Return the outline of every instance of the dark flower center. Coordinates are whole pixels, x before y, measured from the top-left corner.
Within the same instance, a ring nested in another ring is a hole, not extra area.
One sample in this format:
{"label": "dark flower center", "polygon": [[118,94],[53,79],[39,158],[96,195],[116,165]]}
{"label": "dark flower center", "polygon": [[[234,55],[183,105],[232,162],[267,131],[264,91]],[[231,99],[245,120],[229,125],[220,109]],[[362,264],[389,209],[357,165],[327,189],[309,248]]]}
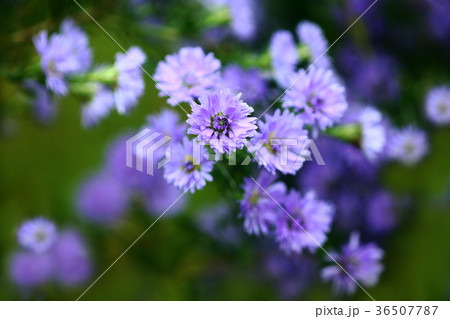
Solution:
{"label": "dark flower center", "polygon": [[212,124],[214,129],[215,130],[220,132],[226,134],[229,126],[229,122],[227,116],[217,115],[214,119]]}
{"label": "dark flower center", "polygon": [[183,163],[182,164],[182,168],[185,172],[190,173],[199,168],[199,165],[194,164],[193,158],[190,156],[186,156]]}
{"label": "dark flower center", "polygon": [[442,103],[438,105],[438,110],[440,114],[445,115],[447,113],[449,108],[445,103]]}

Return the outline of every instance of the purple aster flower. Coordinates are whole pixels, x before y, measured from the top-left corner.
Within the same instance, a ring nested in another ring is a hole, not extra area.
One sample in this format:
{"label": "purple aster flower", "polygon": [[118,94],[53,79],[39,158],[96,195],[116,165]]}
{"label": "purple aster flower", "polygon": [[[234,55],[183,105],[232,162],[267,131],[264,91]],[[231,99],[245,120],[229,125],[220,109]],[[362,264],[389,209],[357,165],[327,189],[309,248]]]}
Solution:
{"label": "purple aster flower", "polygon": [[285,194],[286,190],[286,186],[281,182],[275,182],[276,177],[264,171],[262,171],[257,179],[257,184],[251,178],[245,178],[242,187],[244,191],[244,197],[240,202],[240,217],[244,219],[244,228],[247,233],[251,234],[260,235],[260,234],[267,235],[269,232],[269,228],[274,225],[279,208],[275,201],[266,194],[268,193],[275,199],[279,198]]}
{"label": "purple aster flower", "polygon": [[164,166],[164,177],[168,182],[185,191],[189,189],[193,193],[197,189],[201,189],[206,185],[206,181],[212,181],[213,177],[209,174],[212,171],[214,162],[207,159],[207,153],[205,149],[197,140],[191,141],[186,137],[185,137],[182,142],[172,144],[171,160]]}
{"label": "purple aster flower", "polygon": [[89,179],[82,185],[77,198],[77,207],[82,215],[91,220],[101,223],[110,223],[115,222],[123,216],[127,209],[129,201],[129,195],[127,189],[122,186],[117,180],[110,176],[105,174],[100,174]]}
{"label": "purple aster flower", "polygon": [[66,231],[61,234],[55,247],[52,252],[52,256],[55,264],[55,271],[54,275],[60,283],[66,286],[71,286],[79,284],[87,280],[91,273],[91,264],[85,243],[77,232],[73,231]]}
{"label": "purple aster flower", "polygon": [[9,270],[10,275],[13,282],[23,287],[32,287],[39,286],[46,283],[51,280],[54,270],[54,265],[51,257],[47,254],[38,254],[30,252],[18,252],[13,255],[10,261]]}
{"label": "purple aster flower", "polygon": [[328,41],[324,36],[323,32],[319,26],[314,23],[308,21],[304,21],[299,23],[296,29],[300,42],[307,47],[309,52],[310,57],[309,61],[318,67],[327,69],[331,67],[331,62],[329,56],[325,53],[328,48]]}
{"label": "purple aster flower", "polygon": [[230,9],[231,17],[231,28],[234,34],[240,39],[244,41],[248,41],[253,39],[256,34],[257,29],[256,12],[257,6],[254,0],[227,0]]}
{"label": "purple aster flower", "polygon": [[142,95],[144,91],[144,83],[141,66],[147,58],[140,48],[136,47],[131,47],[127,53],[117,53],[116,56],[114,65],[118,72],[117,85],[114,91],[114,98],[117,110],[121,114],[127,113],[131,108],[137,104],[138,100]]}
{"label": "purple aster flower", "polygon": [[292,107],[297,111],[303,111],[299,115],[306,124],[317,126],[323,130],[331,126],[336,122],[340,120],[348,106],[345,94],[345,88],[338,83],[332,71],[319,68],[312,66],[305,74],[302,69],[296,74],[295,79],[299,79],[295,83],[286,93],[283,97],[283,107]]}
{"label": "purple aster flower", "polygon": [[81,29],[74,24],[72,20],[64,20],[61,26],[61,32],[58,34],[53,34],[49,39],[47,31],[41,31],[38,35],[33,38],[34,45],[41,58],[41,67],[46,76],[46,84],[48,88],[58,95],[66,95],[68,91],[68,85],[66,76],[73,74],[86,72],[90,68],[92,61],[92,55],[87,36]]}
{"label": "purple aster flower", "polygon": [[188,134],[196,135],[199,140],[204,143],[208,143],[218,155],[224,153],[229,154],[237,149],[242,149],[248,138],[253,136],[257,128],[256,124],[256,118],[248,116],[253,112],[254,109],[240,99],[241,94],[235,95],[228,90],[222,90],[199,98],[199,104],[192,102],[191,106],[192,110],[192,114],[188,114],[188,119],[186,122],[191,126],[188,130]]}
{"label": "purple aster flower", "polygon": [[178,53],[166,56],[166,59],[158,64],[154,77],[157,82],[156,88],[160,90],[159,96],[169,96],[168,103],[174,106],[181,102],[191,102],[194,98],[199,97],[204,95],[220,81],[220,77],[219,70],[221,66],[220,61],[216,59],[212,53],[205,55],[204,51],[199,47],[184,47]]}
{"label": "purple aster flower", "polygon": [[344,115],[343,122],[348,123],[359,123],[361,126],[361,138],[359,142],[362,150],[368,159],[372,161],[376,160],[381,154],[386,144],[386,132],[385,125],[382,114],[376,108],[369,106],[362,106],[356,105],[349,109]]}
{"label": "purple aster flower", "polygon": [[280,204],[285,208],[286,212],[280,210],[276,223],[275,236],[281,250],[287,253],[301,253],[303,249],[308,249],[312,252],[325,242],[327,238],[327,234],[330,230],[334,212],[334,208],[326,202],[317,199],[314,192],[310,191],[302,197],[298,192],[292,191],[283,197]]}
{"label": "purple aster flower", "polygon": [[232,64],[224,68],[222,88],[229,88],[236,94],[242,91],[242,96],[244,100],[251,104],[255,104],[266,100],[268,91],[268,85],[266,80],[262,76],[261,72],[256,68],[245,70],[236,64]]}
{"label": "purple aster flower", "polygon": [[437,125],[443,125],[450,124],[450,88],[443,86],[442,87],[434,88],[429,91],[427,95],[425,104],[426,112],[427,117]]}
{"label": "purple aster flower", "polygon": [[42,253],[48,251],[55,243],[57,236],[57,231],[54,223],[46,219],[42,218],[35,218],[27,221],[22,224],[19,229],[17,235],[19,243],[25,248],[29,249],[34,252],[38,253]]}
{"label": "purple aster flower", "polygon": [[96,125],[99,121],[107,116],[111,112],[114,107],[114,96],[112,91],[105,86],[96,83],[96,92],[90,102],[83,106],[82,111],[82,122],[85,127],[90,127]]}
{"label": "purple aster flower", "polygon": [[391,158],[399,161],[407,165],[411,166],[417,163],[427,154],[428,150],[428,141],[427,136],[425,132],[411,126],[405,128],[400,130],[395,130],[389,138],[387,148],[388,153]]}
{"label": "purple aster flower", "polygon": [[366,227],[369,232],[373,234],[383,234],[389,232],[396,226],[397,222],[397,215],[395,209],[394,201],[392,195],[386,191],[380,190],[373,194],[369,201],[367,206],[366,217]]}
{"label": "purple aster flower", "polygon": [[250,140],[249,152],[254,153],[255,158],[259,165],[263,165],[267,170],[273,174],[278,170],[284,174],[294,174],[302,167],[305,160],[310,154],[306,147],[307,145],[307,131],[303,129],[303,122],[299,116],[289,112],[287,109],[282,112],[278,108],[273,115],[265,114],[265,121],[259,121],[259,132]]}
{"label": "purple aster flower", "polygon": [[273,33],[270,43],[270,50],[272,67],[274,71],[274,77],[280,87],[287,88],[292,84],[292,76],[294,75],[296,66],[299,61],[296,44],[293,35],[288,31],[280,30]]}
{"label": "purple aster flower", "polygon": [[147,117],[147,122],[151,129],[164,135],[172,137],[172,142],[177,142],[181,141],[186,134],[187,128],[185,123],[180,123],[180,118],[178,114],[170,110],[166,109],[157,114],[151,115]]}
{"label": "purple aster flower", "polygon": [[34,94],[33,111],[37,119],[42,123],[46,124],[50,122],[55,118],[56,114],[56,108],[53,100],[48,90],[37,82],[28,78],[24,83],[25,88],[29,90]]}
{"label": "purple aster flower", "polygon": [[[353,233],[350,237],[349,243],[344,245],[340,254],[334,252],[330,255],[346,270],[347,274],[337,265],[328,266],[323,269],[321,274],[324,281],[332,281],[334,290],[339,293],[347,293],[351,294],[355,292],[357,287],[355,280],[359,283],[368,287],[374,286],[377,282],[383,268],[380,262],[383,256],[383,250],[379,248],[376,244],[372,243],[364,245],[360,244],[359,234]],[[349,273],[353,279],[348,276]]]}

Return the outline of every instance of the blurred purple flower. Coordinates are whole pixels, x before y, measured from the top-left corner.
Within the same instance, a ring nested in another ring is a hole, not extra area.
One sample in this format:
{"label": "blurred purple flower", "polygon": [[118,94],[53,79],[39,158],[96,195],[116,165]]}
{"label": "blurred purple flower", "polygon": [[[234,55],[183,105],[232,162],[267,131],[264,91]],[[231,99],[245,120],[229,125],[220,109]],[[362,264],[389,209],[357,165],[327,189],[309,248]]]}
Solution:
{"label": "blurred purple flower", "polygon": [[207,154],[203,146],[195,140],[191,141],[186,137],[184,137],[183,141],[172,145],[171,159],[164,167],[164,177],[168,182],[185,191],[190,190],[192,194],[197,189],[201,189],[206,185],[206,181],[212,181],[212,177],[210,174],[213,168],[214,163],[206,158]]}
{"label": "blurred purple flower", "polygon": [[267,99],[268,87],[267,81],[262,76],[261,72],[256,68],[245,70],[235,63],[224,68],[223,73],[223,81],[222,85],[224,89],[227,88],[231,89],[235,93],[241,93],[244,100],[250,104],[254,104],[263,102]]}
{"label": "blurred purple flower", "polygon": [[326,53],[328,46],[328,42],[324,35],[322,30],[317,24],[307,21],[303,21],[299,23],[296,29],[300,42],[304,45],[306,45],[310,52],[310,63],[314,63],[318,67],[322,68],[327,69],[331,67],[331,63],[330,58]]}
{"label": "blurred purple flower", "polygon": [[271,61],[275,79],[280,87],[285,88],[289,87],[292,84],[291,79],[295,72],[296,66],[299,61],[295,40],[293,36],[289,31],[279,30],[272,35],[270,42],[270,47]]}
{"label": "blurred purple flower", "polygon": [[338,83],[332,71],[319,68],[313,66],[307,72],[300,70],[295,76],[292,81],[298,79],[292,87],[287,91],[282,100],[283,108],[293,107],[297,111],[303,111],[299,115],[305,123],[318,127],[323,130],[331,126],[336,122],[340,120],[348,106],[345,94],[345,89],[342,85]]}
{"label": "blurred purple flower", "polygon": [[202,142],[210,145],[218,155],[224,153],[229,154],[237,149],[242,149],[247,139],[255,134],[256,126],[256,118],[250,116],[254,109],[240,99],[241,94],[235,95],[228,90],[222,90],[199,98],[199,104],[192,102],[191,106],[192,110],[192,114],[188,114],[188,119],[186,122],[191,126],[188,130],[188,134],[193,134]]}
{"label": "blurred purple flower", "polygon": [[317,264],[313,259],[302,255],[287,255],[278,251],[270,254],[263,260],[263,266],[266,273],[275,280],[276,286],[283,299],[287,299],[289,300],[297,297],[308,288],[313,281],[317,273]]}
{"label": "blurred purple flower", "polygon": [[13,282],[22,287],[33,287],[41,285],[47,282],[52,278],[54,271],[54,265],[51,258],[48,254],[38,254],[31,252],[17,252],[11,258],[9,266],[9,272]]}
{"label": "blurred purple flower", "polygon": [[114,91],[114,99],[118,112],[121,114],[127,113],[132,107],[136,105],[138,100],[142,95],[144,91],[144,83],[141,66],[146,60],[146,56],[140,48],[136,47],[131,47],[127,53],[117,53],[115,59],[114,65],[117,69],[119,73],[117,79],[118,83]]}
{"label": "blurred purple flower", "polygon": [[231,28],[234,34],[240,39],[244,41],[248,41],[253,39],[255,37],[257,29],[257,17],[256,15],[258,7],[257,3],[253,0],[227,0],[230,9],[231,17]]}
{"label": "blurred purple flower", "polygon": [[178,53],[166,56],[165,60],[158,63],[154,77],[157,82],[156,88],[160,90],[159,96],[169,96],[168,103],[174,106],[181,102],[191,102],[194,98],[199,97],[204,95],[220,81],[220,77],[219,70],[221,66],[220,61],[216,59],[212,53],[205,55],[204,51],[199,47],[184,47]]}
{"label": "blurred purple flower", "polygon": [[369,160],[374,161],[379,158],[386,144],[386,131],[381,112],[374,107],[370,106],[364,106],[354,105],[348,109],[344,116],[343,121],[345,123],[357,123],[361,125],[361,137],[359,143],[363,152]]}
{"label": "blurred purple flower", "polygon": [[294,174],[302,167],[306,157],[310,154],[308,150],[304,148],[307,137],[307,131],[303,129],[303,122],[299,115],[296,115],[286,110],[282,112],[278,108],[273,115],[265,114],[264,123],[261,119],[258,123],[260,131],[252,138],[249,152],[254,153],[255,158],[259,165],[263,165],[267,170],[273,174],[278,170],[284,174]]}
{"label": "blurred purple flower", "polygon": [[46,84],[48,88],[58,95],[66,95],[68,91],[68,84],[66,80],[66,76],[73,74],[86,72],[90,68],[92,61],[92,55],[87,36],[80,28],[76,26],[72,20],[66,18],[61,25],[61,32],[58,34],[53,34],[49,39],[47,31],[42,31],[33,38],[34,45],[41,58],[41,67],[46,76]]}
{"label": "blurred purple flower", "polygon": [[389,142],[387,151],[389,156],[393,159],[397,160],[405,164],[405,165],[412,166],[418,163],[428,152],[428,139],[425,131],[420,130],[411,126],[406,127],[406,128],[398,130],[394,130],[389,137]]}
{"label": "blurred purple flower", "polygon": [[428,118],[434,123],[438,125],[443,125],[450,124],[450,88],[445,86],[441,86],[430,90],[427,95],[425,104],[426,114]]}
{"label": "blurred purple flower", "polygon": [[166,214],[163,216],[172,216],[182,211],[183,208],[186,201],[186,197],[180,197],[182,192],[174,186],[167,183],[161,170],[156,170],[153,176],[147,175],[144,183],[139,191],[147,211],[149,213],[155,216],[160,216],[163,212],[167,210]]}
{"label": "blurred purple flower", "polygon": [[435,37],[444,41],[448,44],[448,38],[450,35],[450,19],[448,18],[450,14],[450,2],[446,0],[426,0],[428,7],[426,12],[428,20],[431,30]]}
{"label": "blurred purple flower", "polygon": [[21,225],[17,233],[18,242],[25,248],[37,253],[43,253],[49,250],[55,243],[57,236],[57,231],[54,223],[46,219],[40,217],[38,218],[32,219],[25,222]]}
{"label": "blurred purple flower", "polygon": [[129,201],[129,192],[117,180],[106,174],[104,173],[92,177],[85,181],[80,190],[77,199],[77,206],[81,214],[87,218],[93,221],[106,224],[115,222],[121,218],[127,209]]}
{"label": "blurred purple flower", "polygon": [[369,232],[373,234],[384,234],[392,230],[396,226],[397,222],[397,217],[394,205],[394,201],[390,193],[386,191],[381,190],[373,194],[367,205],[366,218],[366,227]]}
{"label": "blurred purple flower", "polygon": [[280,201],[286,212],[282,211],[279,213],[276,224],[275,237],[280,247],[280,249],[287,253],[301,253],[303,249],[309,249],[312,253],[327,240],[327,234],[330,230],[334,212],[334,207],[325,202],[317,199],[315,193],[311,191],[302,196],[298,192],[292,191],[283,197]]}
{"label": "blurred purple flower", "polygon": [[46,124],[50,122],[55,118],[56,114],[56,108],[50,92],[37,82],[30,79],[24,80],[24,87],[29,90],[34,94],[33,111],[37,119],[42,123]]}
{"label": "blurred purple flower", "polygon": [[[359,238],[359,234],[353,233],[350,237],[349,243],[343,246],[340,254],[333,252],[330,255],[345,269],[346,273],[337,265],[328,266],[322,269],[321,275],[324,281],[332,281],[335,292],[342,293],[353,294],[356,290],[357,286],[354,280],[368,287],[374,286],[377,282],[383,268],[380,262],[384,253],[376,244],[372,243],[361,245]],[[353,279],[348,275],[349,273]]]}
{"label": "blurred purple flower", "polygon": [[111,112],[114,107],[114,99],[113,92],[106,87],[100,84],[96,84],[96,92],[92,98],[90,102],[83,106],[82,111],[82,122],[84,127],[90,127],[96,125],[99,121],[107,116]]}
{"label": "blurred purple flower", "polygon": [[259,234],[268,235],[270,226],[273,226],[276,220],[276,214],[279,214],[280,209],[274,200],[267,195],[267,192],[276,200],[285,194],[286,190],[286,186],[281,182],[275,182],[276,176],[272,175],[265,171],[262,171],[258,177],[256,183],[250,178],[245,178],[242,187],[244,191],[244,197],[240,202],[240,212],[239,216],[244,219],[244,229],[249,234],[261,235]]}
{"label": "blurred purple flower", "polygon": [[207,208],[202,209],[195,219],[200,230],[208,235],[216,241],[224,246],[233,246],[239,243],[242,238],[242,231],[232,223],[232,220],[229,208],[226,203],[220,203]]}
{"label": "blurred purple flower", "polygon": [[146,120],[148,124],[152,130],[163,134],[172,138],[172,142],[180,142],[185,135],[187,131],[187,127],[185,123],[180,123],[180,118],[178,114],[171,110],[165,109],[160,112],[160,113],[148,116],[147,116]]}
{"label": "blurred purple flower", "polygon": [[66,286],[71,286],[79,284],[87,280],[91,273],[91,262],[84,242],[78,233],[74,231],[66,231],[60,234],[57,244],[52,252],[52,257],[54,258],[55,268],[55,272],[54,274],[57,281]]}

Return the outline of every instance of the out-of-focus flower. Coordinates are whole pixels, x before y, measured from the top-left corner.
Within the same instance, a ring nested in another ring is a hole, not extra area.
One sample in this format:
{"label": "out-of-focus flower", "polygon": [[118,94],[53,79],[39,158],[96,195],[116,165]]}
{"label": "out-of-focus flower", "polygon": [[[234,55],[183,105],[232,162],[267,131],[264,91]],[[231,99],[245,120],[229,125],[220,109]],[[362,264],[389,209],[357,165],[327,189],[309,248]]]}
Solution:
{"label": "out-of-focus flower", "polygon": [[347,91],[349,95],[349,99],[367,101],[374,104],[385,103],[394,100],[399,95],[399,71],[396,61],[386,54],[380,53],[370,56],[363,56],[352,47],[348,46],[342,49],[338,55],[337,62],[340,66],[347,82]]}
{"label": "out-of-focus flower", "polygon": [[182,142],[172,144],[172,152],[170,161],[164,166],[164,177],[168,182],[185,191],[189,189],[193,193],[197,189],[201,189],[205,186],[207,181],[212,181],[212,177],[209,173],[212,171],[214,162],[207,159],[207,153],[204,147],[196,140],[192,141],[185,137]]}
{"label": "out-of-focus flower", "polygon": [[111,112],[114,107],[114,96],[112,91],[107,88],[103,85],[97,84],[93,84],[96,88],[96,92],[92,98],[90,102],[83,106],[82,111],[82,122],[85,127],[90,127],[96,125],[99,121],[107,116]]}
{"label": "out-of-focus flower", "polygon": [[260,71],[256,68],[245,70],[236,64],[232,64],[223,69],[223,88],[229,88],[235,93],[241,93],[244,100],[251,104],[263,102],[267,99],[268,88],[267,81],[262,76]]}
{"label": "out-of-focus flower", "polygon": [[147,212],[155,216],[160,216],[163,212],[167,210],[164,216],[172,216],[182,211],[187,197],[181,197],[181,191],[173,185],[167,183],[167,182],[164,178],[162,170],[156,170],[152,176],[146,175],[145,179],[139,190],[141,196]]}
{"label": "out-of-focus flower", "polygon": [[207,94],[209,90],[217,85],[220,81],[220,77],[219,70],[221,66],[220,61],[216,59],[212,53],[205,55],[204,51],[199,47],[184,47],[178,53],[166,56],[165,60],[158,63],[154,77],[157,82],[156,88],[160,90],[159,96],[169,96],[168,103],[174,106],[181,102],[190,102],[195,98]]}
{"label": "out-of-focus flower", "polygon": [[105,173],[115,179],[127,189],[133,191],[139,190],[143,185],[147,185],[147,180],[151,177],[143,172],[138,171],[137,169],[128,167],[126,164],[126,142],[128,138],[132,137],[132,135],[124,134],[112,141],[106,153],[105,164]]}
{"label": "out-of-focus flower", "polygon": [[153,115],[147,116],[147,122],[152,130],[163,134],[172,138],[172,142],[177,142],[181,141],[186,134],[187,128],[185,123],[180,123],[180,118],[178,114],[168,109],[166,109],[158,113]]}
{"label": "out-of-focus flower", "polygon": [[287,91],[282,100],[283,107],[292,107],[298,111],[303,111],[299,115],[306,124],[317,126],[323,130],[331,126],[336,122],[340,120],[348,106],[345,94],[345,88],[337,82],[335,77],[332,71],[319,68],[313,66],[307,72],[300,70],[295,76],[293,80],[298,79],[292,87]]}
{"label": "out-of-focus flower", "polygon": [[91,273],[91,264],[85,243],[77,232],[73,231],[63,231],[59,237],[56,246],[52,252],[55,268],[55,279],[62,284],[68,286],[78,285],[88,279]]}
{"label": "out-of-focus flower", "polygon": [[287,212],[281,211],[277,217],[275,233],[275,237],[281,249],[287,253],[301,253],[303,249],[308,249],[312,252],[325,242],[329,231],[330,230],[334,212],[334,208],[326,202],[317,199],[315,193],[311,191],[302,196],[294,191],[292,191],[283,198],[280,203]]}
{"label": "out-of-focus flower", "polygon": [[361,126],[361,138],[359,142],[362,150],[368,159],[372,161],[375,161],[383,150],[386,144],[386,131],[382,114],[375,107],[369,106],[353,106],[344,114],[343,122],[350,123],[359,123]]}
{"label": "out-of-focus flower", "polygon": [[375,193],[374,193],[367,206],[366,217],[366,227],[369,232],[373,234],[384,234],[392,230],[396,226],[397,222],[397,216],[395,210],[393,197],[390,193],[386,191],[381,190]]}
{"label": "out-of-focus flower", "polygon": [[54,265],[51,258],[48,254],[38,254],[31,252],[17,252],[11,258],[9,266],[9,271],[12,281],[18,285],[24,287],[33,287],[41,285],[47,282],[52,278],[54,270]]}
{"label": "out-of-focus flower", "polygon": [[250,234],[261,235],[259,234],[268,235],[270,226],[273,226],[276,220],[276,215],[280,209],[274,200],[270,196],[276,199],[284,195],[286,191],[286,187],[284,183],[280,182],[275,182],[276,176],[269,174],[268,172],[262,171],[255,182],[250,178],[245,178],[242,187],[244,191],[244,197],[240,202],[240,217],[244,219],[244,230]]}
{"label": "out-of-focus flower", "polygon": [[306,157],[311,153],[305,148],[308,136],[307,131],[303,129],[303,122],[299,115],[295,115],[287,110],[281,112],[278,108],[273,115],[266,114],[264,121],[258,121],[259,131],[251,140],[251,146],[249,146],[249,152],[254,152],[255,158],[259,165],[263,165],[267,170],[273,174],[278,170],[284,174],[294,174],[302,167]]}
{"label": "out-of-focus flower", "polygon": [[144,91],[144,83],[141,66],[147,58],[140,48],[136,47],[131,47],[127,53],[117,53],[116,56],[114,65],[118,72],[117,83],[114,92],[114,100],[119,113],[123,114],[129,111],[132,107],[136,105],[138,100],[142,95]]}
{"label": "out-of-focus flower", "polygon": [[313,259],[303,255],[287,255],[278,251],[267,256],[263,261],[263,266],[266,273],[275,280],[276,287],[283,299],[291,299],[298,300],[298,295],[305,291],[313,281],[318,271],[317,264]]}
{"label": "out-of-focus flower", "polygon": [[55,243],[57,236],[57,231],[54,223],[46,219],[42,218],[37,218],[24,222],[20,227],[17,234],[18,240],[21,245],[25,248],[29,249],[34,252],[39,253],[43,253],[49,250]]}
{"label": "out-of-focus flower", "polygon": [[120,219],[127,210],[129,199],[129,192],[117,180],[106,174],[99,174],[89,179],[82,185],[77,198],[77,206],[81,214],[87,218],[100,223],[111,223]]}
{"label": "out-of-focus flower", "polygon": [[274,77],[280,87],[287,88],[292,84],[291,79],[295,71],[296,66],[299,62],[299,58],[294,37],[289,31],[280,30],[273,33],[270,43],[270,50],[272,67],[274,71]]}
{"label": "out-of-focus flower", "polygon": [[432,33],[435,37],[444,41],[448,44],[448,38],[450,34],[450,21],[448,17],[450,13],[450,3],[446,0],[426,0],[428,7],[426,12],[428,20]]}
{"label": "out-of-focus flower", "polygon": [[[343,246],[340,254],[333,252],[329,254],[345,269],[346,273],[337,265],[328,266],[323,269],[321,274],[324,281],[332,281],[334,290],[338,293],[345,293],[350,294],[354,293],[357,287],[355,280],[368,287],[374,286],[377,282],[383,268],[380,262],[384,253],[376,244],[372,243],[364,245],[360,244],[359,234],[353,233],[350,237],[349,243]],[[353,279],[348,275],[349,273]]]}
{"label": "out-of-focus flower", "polygon": [[410,166],[414,165],[420,161],[428,152],[428,140],[427,136],[425,132],[411,126],[409,126],[403,129],[393,131],[391,136],[389,136],[387,148],[388,154],[390,157],[403,163]]}
{"label": "out-of-focus flower", "polygon": [[254,0],[227,0],[230,9],[231,17],[231,28],[234,34],[240,39],[244,41],[248,41],[253,39],[256,35],[257,27],[256,10],[258,9],[257,4]]}
{"label": "out-of-focus flower", "polygon": [[34,96],[33,107],[33,111],[36,117],[40,122],[45,124],[48,123],[54,119],[56,115],[56,108],[53,100],[48,90],[37,82],[33,80],[27,79],[24,83],[25,88],[33,92]]}
{"label": "out-of-focus flower", "polygon": [[425,104],[426,114],[429,119],[438,125],[445,125],[450,123],[450,88],[443,86],[442,87],[434,88],[429,91],[427,95]]}
{"label": "out-of-focus flower", "polygon": [[208,143],[218,155],[224,153],[229,154],[237,149],[242,149],[247,139],[255,134],[256,126],[256,118],[250,116],[254,109],[240,99],[241,94],[235,95],[228,90],[222,90],[199,98],[200,104],[192,102],[191,106],[192,110],[192,114],[188,114],[188,119],[186,122],[191,126],[188,130],[188,134],[196,135],[199,140],[204,143]]}
{"label": "out-of-focus flower", "polygon": [[72,20],[66,19],[61,26],[61,32],[48,37],[47,31],[41,31],[38,35],[33,38],[34,45],[41,58],[41,67],[46,76],[46,84],[48,88],[58,95],[66,95],[68,91],[68,84],[66,78],[69,75],[86,72],[90,68],[92,61],[92,55],[87,36],[80,28],[76,26]]}
{"label": "out-of-focus flower", "polygon": [[221,202],[213,206],[202,209],[195,219],[200,230],[208,235],[220,244],[224,246],[235,246],[241,241],[243,233],[236,225],[232,223],[233,219],[228,206],[226,203]]}
{"label": "out-of-focus flower", "polygon": [[310,62],[318,67],[327,69],[331,67],[330,57],[325,53],[328,48],[328,42],[323,33],[320,27],[316,24],[309,21],[303,21],[299,23],[296,29],[300,42],[304,45],[309,49],[310,57]]}

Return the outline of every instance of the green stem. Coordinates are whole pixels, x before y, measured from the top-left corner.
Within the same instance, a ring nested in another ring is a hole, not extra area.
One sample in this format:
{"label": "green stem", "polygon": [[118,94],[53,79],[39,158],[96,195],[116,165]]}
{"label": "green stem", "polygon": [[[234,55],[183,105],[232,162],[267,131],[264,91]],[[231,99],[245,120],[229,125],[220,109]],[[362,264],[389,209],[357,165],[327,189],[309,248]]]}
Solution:
{"label": "green stem", "polygon": [[352,143],[357,142],[359,141],[362,133],[361,130],[361,125],[356,123],[353,123],[349,124],[341,125],[329,128],[325,131],[325,134],[332,137],[348,142]]}

